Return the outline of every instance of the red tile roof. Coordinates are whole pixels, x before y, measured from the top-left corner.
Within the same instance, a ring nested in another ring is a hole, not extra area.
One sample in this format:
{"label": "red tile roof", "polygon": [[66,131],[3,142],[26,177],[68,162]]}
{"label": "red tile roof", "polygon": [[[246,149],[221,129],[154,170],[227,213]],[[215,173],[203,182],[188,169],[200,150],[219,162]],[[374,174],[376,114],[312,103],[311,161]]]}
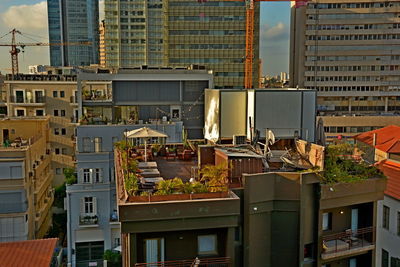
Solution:
{"label": "red tile roof", "polygon": [[0,267],[48,267],[50,266],[55,247],[58,239],[56,238],[52,238],[48,239],[44,239],[23,241],[13,242],[8,242],[0,243]]}
{"label": "red tile roof", "polygon": [[400,153],[400,126],[391,125],[386,127],[356,135],[353,137],[357,140],[370,145],[373,146],[374,133],[376,137],[376,143],[374,147],[382,151],[392,153]]}
{"label": "red tile roof", "polygon": [[400,200],[400,163],[389,160],[384,160],[377,163],[379,167],[379,168],[387,177],[388,178],[387,183],[385,194],[397,199]]}

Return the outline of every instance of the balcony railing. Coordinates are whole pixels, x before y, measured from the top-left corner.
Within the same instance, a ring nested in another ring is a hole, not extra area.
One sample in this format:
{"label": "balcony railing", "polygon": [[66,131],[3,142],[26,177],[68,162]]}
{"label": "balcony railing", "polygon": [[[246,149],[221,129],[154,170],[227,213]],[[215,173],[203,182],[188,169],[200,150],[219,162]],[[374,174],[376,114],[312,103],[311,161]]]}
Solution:
{"label": "balcony railing", "polygon": [[80,215],[79,220],[79,225],[97,225],[98,221],[98,219],[97,215]]}
{"label": "balcony railing", "polygon": [[11,103],[28,104],[41,104],[45,103],[45,96],[37,96],[33,98],[24,97],[16,96],[12,96],[14,95],[10,96]]}
{"label": "balcony railing", "polygon": [[374,237],[373,239],[375,228],[373,227],[368,227],[366,228],[361,228],[354,231],[350,230],[350,229],[340,233],[324,236],[323,237],[323,251],[321,255],[322,259],[328,259],[336,257],[348,255],[353,253],[357,253],[363,251],[368,250],[374,247]]}
{"label": "balcony railing", "polygon": [[217,258],[207,258],[201,259],[198,258],[189,260],[167,261],[160,262],[146,263],[137,263],[136,262],[135,267],[228,267],[232,266],[231,261],[229,257],[221,257]]}

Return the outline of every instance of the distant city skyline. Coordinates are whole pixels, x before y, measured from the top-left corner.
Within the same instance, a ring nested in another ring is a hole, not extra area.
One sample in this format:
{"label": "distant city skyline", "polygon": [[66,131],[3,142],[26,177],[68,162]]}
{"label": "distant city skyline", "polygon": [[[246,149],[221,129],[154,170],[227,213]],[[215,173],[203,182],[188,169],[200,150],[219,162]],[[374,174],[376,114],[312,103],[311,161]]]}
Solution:
{"label": "distant city skyline", "polygon": [[[260,56],[262,60],[263,70],[262,75],[277,75],[281,72],[288,72],[289,68],[289,43],[290,21],[290,2],[280,2],[274,3],[261,3],[260,32]],[[36,0],[2,0],[0,4],[0,10],[4,10],[0,15],[0,37],[3,36],[13,28],[17,29],[24,33],[30,34],[29,38],[21,36],[17,37],[17,41],[24,42],[48,42],[47,4],[46,1]],[[26,47],[23,53],[19,53],[19,63],[21,72],[28,72],[28,65],[50,65],[49,52],[49,47]],[[11,72],[11,61],[9,51],[9,47],[0,47],[0,70],[3,74]],[[11,40],[10,35],[0,38],[0,43],[9,43]],[[104,1],[100,0],[100,12],[102,12]]]}

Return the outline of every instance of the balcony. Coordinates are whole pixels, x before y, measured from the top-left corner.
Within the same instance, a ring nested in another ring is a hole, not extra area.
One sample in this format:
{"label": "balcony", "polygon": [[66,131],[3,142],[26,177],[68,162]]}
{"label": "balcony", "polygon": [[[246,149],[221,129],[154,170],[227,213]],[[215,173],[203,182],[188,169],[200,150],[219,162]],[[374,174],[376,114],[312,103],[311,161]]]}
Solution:
{"label": "balcony", "polygon": [[10,102],[13,103],[21,105],[34,105],[32,106],[40,105],[44,105],[45,103],[45,96],[28,97],[20,96],[16,96],[12,95],[11,97],[10,95]]}
{"label": "balcony", "polygon": [[102,103],[107,102],[111,102],[112,100],[112,95],[111,91],[107,90],[104,91],[100,90],[83,90],[82,96],[82,100],[85,102],[100,102]]}
{"label": "balcony", "polygon": [[229,257],[220,257],[216,258],[207,258],[201,259],[198,258],[189,260],[167,261],[160,262],[146,263],[137,263],[133,266],[138,267],[178,267],[176,266],[183,267],[190,267],[194,266],[201,267],[212,267],[210,266],[219,267],[228,267],[232,266],[231,261]]}
{"label": "balcony", "polygon": [[368,227],[366,228],[361,228],[354,231],[350,230],[350,229],[340,233],[324,236],[322,237],[323,243],[323,251],[321,254],[321,258],[324,260],[329,260],[338,257],[349,256],[354,254],[358,254],[372,250],[375,248],[374,236],[375,228],[373,227]]}
{"label": "balcony", "polygon": [[74,96],[70,96],[70,105],[77,105],[78,103],[77,96],[76,95]]}
{"label": "balcony", "polygon": [[75,160],[73,156],[66,155],[62,154],[58,154],[52,153],[52,161],[69,166],[74,167],[75,165]]}
{"label": "balcony", "polygon": [[80,215],[79,220],[79,225],[84,226],[90,226],[90,225],[94,226],[98,224],[98,216],[96,215]]}

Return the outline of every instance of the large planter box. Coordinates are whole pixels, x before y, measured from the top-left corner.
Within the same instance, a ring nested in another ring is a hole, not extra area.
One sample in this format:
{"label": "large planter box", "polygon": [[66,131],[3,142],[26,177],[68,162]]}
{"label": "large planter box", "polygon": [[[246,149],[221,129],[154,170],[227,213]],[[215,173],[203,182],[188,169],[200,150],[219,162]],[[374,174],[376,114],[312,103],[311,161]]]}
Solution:
{"label": "large planter box", "polygon": [[386,186],[386,178],[372,178],[359,181],[352,183],[339,183],[331,185],[321,185],[321,208],[324,209],[358,204],[367,202],[371,202],[383,199],[384,193]]}
{"label": "large planter box", "polygon": [[188,194],[179,194],[161,195],[139,196],[129,196],[127,201],[130,202],[152,202],[173,201],[189,200],[200,199],[225,198],[229,196],[229,192],[228,191],[224,192],[210,192],[206,193]]}

